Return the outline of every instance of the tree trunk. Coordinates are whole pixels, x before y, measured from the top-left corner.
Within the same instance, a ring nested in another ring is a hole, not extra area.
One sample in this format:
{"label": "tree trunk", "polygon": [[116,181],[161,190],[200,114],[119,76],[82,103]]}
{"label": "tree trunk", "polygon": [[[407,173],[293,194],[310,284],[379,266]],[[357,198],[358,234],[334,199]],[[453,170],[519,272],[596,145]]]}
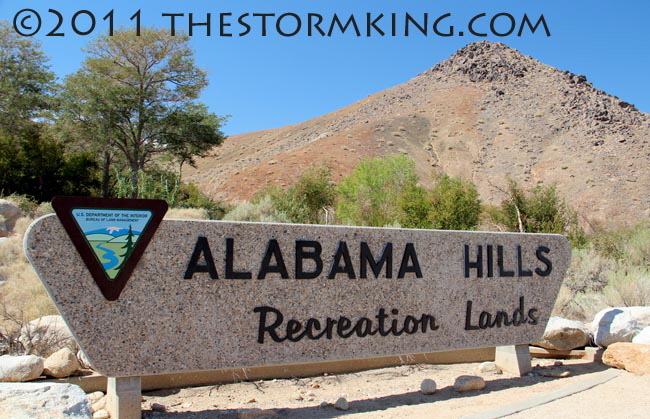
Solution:
{"label": "tree trunk", "polygon": [[110,196],[110,171],[111,157],[109,151],[104,151],[103,175],[102,182],[102,197],[107,198]]}
{"label": "tree trunk", "polygon": [[138,198],[139,192],[139,183],[138,185],[139,178],[138,173],[139,175],[139,168],[137,164],[132,164],[131,167],[131,181],[133,189],[132,188],[132,193],[131,198],[136,199]]}

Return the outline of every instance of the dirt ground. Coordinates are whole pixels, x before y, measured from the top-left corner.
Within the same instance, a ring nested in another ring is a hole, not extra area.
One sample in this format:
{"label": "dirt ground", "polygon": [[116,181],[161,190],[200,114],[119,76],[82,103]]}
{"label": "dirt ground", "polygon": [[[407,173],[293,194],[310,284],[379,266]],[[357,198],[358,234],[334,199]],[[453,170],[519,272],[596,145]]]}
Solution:
{"label": "dirt ground", "polygon": [[[562,360],[563,365],[553,366],[555,361],[533,359],[534,372],[521,378],[506,374],[478,373],[478,363],[446,365],[410,365],[339,375],[326,375],[310,378],[282,379],[150,392],[144,394],[143,418],[177,419],[300,418],[357,418],[368,419],[391,418],[425,418],[450,419],[482,414],[486,417],[505,417],[491,411],[560,391],[578,387],[585,383],[596,383],[593,387],[534,407],[527,406],[524,410],[507,417],[520,419],[577,418],[650,418],[650,376],[637,376],[624,371],[612,370],[598,362],[579,360]],[[486,380],[486,387],[482,390],[459,393],[453,390],[454,379],[461,375],[480,375]],[[420,384],[425,377],[435,380],[438,390],[433,396],[420,393]],[[332,405],[340,397],[345,397],[349,403],[349,411],[339,410]],[[603,383],[602,377],[614,373],[613,379]],[[556,377],[567,370],[570,375],[564,378]]]}

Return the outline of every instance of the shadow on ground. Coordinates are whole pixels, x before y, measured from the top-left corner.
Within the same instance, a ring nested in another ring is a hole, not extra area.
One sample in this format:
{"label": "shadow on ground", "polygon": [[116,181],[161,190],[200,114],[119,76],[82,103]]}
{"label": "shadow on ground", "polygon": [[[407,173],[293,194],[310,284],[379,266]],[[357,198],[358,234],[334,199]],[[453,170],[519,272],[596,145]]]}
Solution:
{"label": "shadow on ground", "polygon": [[[561,378],[546,377],[541,374],[568,369],[573,377],[603,371],[610,368],[600,363],[593,363],[579,364],[555,367],[537,367],[533,369],[534,375],[522,377],[512,377],[488,380],[486,389],[461,393],[454,391],[452,386],[440,388],[434,395],[424,395],[419,392],[411,392],[359,400],[349,401],[349,411],[336,410],[332,405],[322,407],[318,406],[298,407],[278,407],[266,409],[253,408],[223,409],[206,410],[197,412],[158,412],[144,411],[142,418],[147,419],[152,418],[169,419],[229,419],[252,418],[258,419],[269,418],[319,418],[328,419],[356,413],[376,412],[397,407],[419,405],[439,402],[451,399],[468,399],[480,394],[484,395],[506,389],[525,387]],[[172,394],[175,390],[152,391],[146,395],[157,396],[163,396],[167,394]]]}

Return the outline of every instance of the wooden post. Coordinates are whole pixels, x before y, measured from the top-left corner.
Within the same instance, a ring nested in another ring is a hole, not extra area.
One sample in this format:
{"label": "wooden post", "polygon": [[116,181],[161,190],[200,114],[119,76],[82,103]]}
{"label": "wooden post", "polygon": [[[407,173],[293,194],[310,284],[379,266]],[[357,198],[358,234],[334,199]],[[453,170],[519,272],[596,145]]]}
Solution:
{"label": "wooden post", "polygon": [[496,347],[495,356],[495,364],[500,368],[505,371],[520,377],[525,375],[532,370],[531,357],[528,344],[519,344],[521,345],[502,346]]}
{"label": "wooden post", "polygon": [[136,376],[130,377],[108,377],[107,386],[107,410],[112,419],[141,419],[141,402],[142,398],[141,391],[141,377]]}

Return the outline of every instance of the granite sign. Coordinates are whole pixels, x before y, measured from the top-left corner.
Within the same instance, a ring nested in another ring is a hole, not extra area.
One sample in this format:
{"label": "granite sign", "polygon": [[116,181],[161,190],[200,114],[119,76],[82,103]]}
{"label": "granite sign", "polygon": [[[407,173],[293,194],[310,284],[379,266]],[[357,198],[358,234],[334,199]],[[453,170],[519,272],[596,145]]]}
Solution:
{"label": "granite sign", "polygon": [[[178,220],[154,220],[162,207],[150,211],[143,205],[106,203],[96,200],[61,206],[57,215],[44,216],[32,224],[25,239],[25,252],[92,365],[101,373],[111,376],[127,376],[245,366],[271,365],[528,343],[541,338],[570,259],[569,241],[558,235],[496,233]],[[140,253],[133,264],[128,281],[115,282],[140,243]],[[148,226],[161,223],[150,231],[148,245],[142,241]],[[121,293],[103,290],[114,284],[122,286]]]}

